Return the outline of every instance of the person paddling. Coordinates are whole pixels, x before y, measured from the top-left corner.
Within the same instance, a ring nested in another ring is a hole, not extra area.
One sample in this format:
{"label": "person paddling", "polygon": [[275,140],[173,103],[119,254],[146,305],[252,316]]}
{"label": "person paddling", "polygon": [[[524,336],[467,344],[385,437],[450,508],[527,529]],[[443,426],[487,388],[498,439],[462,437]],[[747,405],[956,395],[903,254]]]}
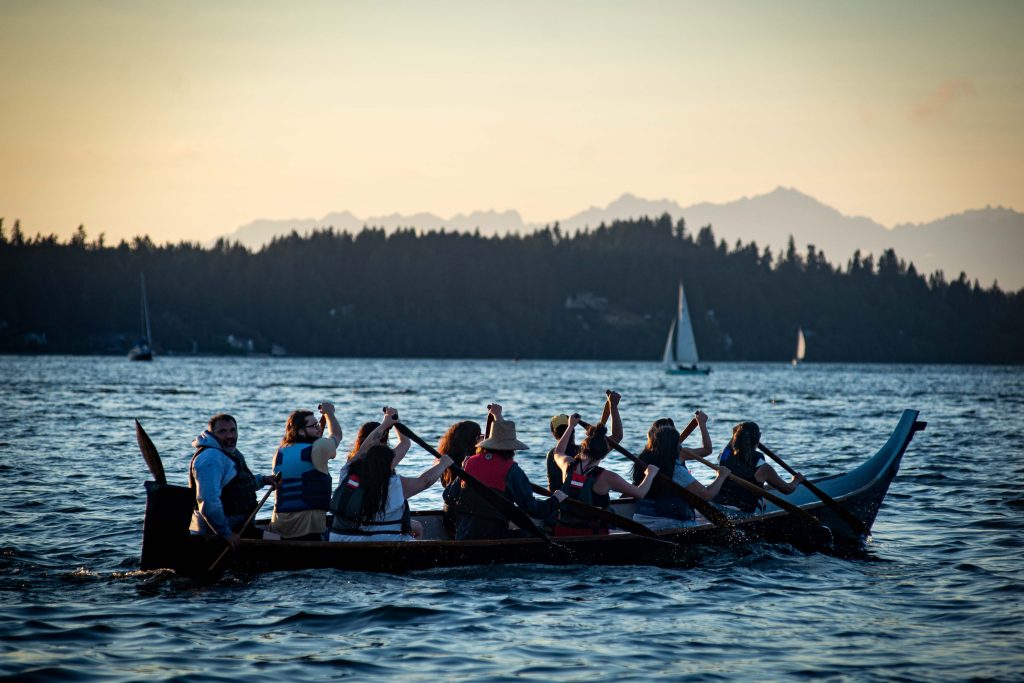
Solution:
{"label": "person paddling", "polygon": [[[610,492],[614,490],[623,495],[642,499],[647,494],[658,471],[657,465],[648,465],[645,478],[637,485],[633,485],[614,472],[600,467],[600,463],[610,449],[604,425],[594,425],[590,427],[575,457],[569,457],[565,450],[581,417],[577,414],[572,414],[569,419],[568,427],[556,447],[554,456],[562,470],[564,483],[561,491],[569,497],[595,507],[606,509],[610,506]],[[610,533],[606,522],[574,515],[570,509],[562,508],[559,512],[559,517],[554,529],[555,536],[600,535]]]}
{"label": "person paddling", "polygon": [[[462,467],[466,459],[476,452],[477,444],[482,440],[482,433],[480,424],[469,419],[452,424],[442,437],[437,446],[437,452],[450,456],[456,466]],[[455,538],[456,532],[456,514],[453,507],[445,503],[442,521],[444,527],[450,538]],[[442,485],[446,488],[457,480],[453,472],[448,468],[441,477]]]}
{"label": "person paddling", "polygon": [[[606,418],[611,417],[611,438],[617,442],[622,440],[622,428],[618,407],[621,396],[618,392],[608,390],[601,423],[604,424]],[[546,465],[549,490],[553,491],[561,489],[563,484],[563,472],[554,457],[555,450],[553,446],[546,455]],[[552,417],[550,423],[551,432],[557,444],[568,427],[569,416],[563,413]],[[570,457],[575,457],[578,450],[574,435],[571,435],[565,449],[565,454]]]}
{"label": "person paddling", "polygon": [[[193,441],[192,446],[197,449],[192,458],[189,469],[189,484],[195,498],[195,505],[189,530],[193,536],[207,537],[218,536],[235,549],[239,542],[239,532],[249,516],[257,507],[256,491],[267,485],[273,486],[276,480],[271,475],[255,475],[250,471],[242,454],[236,447],[238,435],[237,422],[233,416],[221,413],[211,418],[206,429]],[[262,538],[262,531],[249,525],[245,535],[249,538]]]}
{"label": "person paddling", "polygon": [[334,515],[329,540],[339,542],[382,541],[413,541],[411,515],[407,501],[435,483],[453,462],[446,455],[417,477],[405,477],[395,474],[392,465],[395,458],[395,450],[382,443],[386,433],[396,422],[397,410],[385,406],[382,422],[366,436],[360,449],[343,465],[339,474],[340,482],[331,499],[331,510]]}
{"label": "person paddling", "polygon": [[[275,495],[275,502],[269,530],[286,540],[323,540],[332,488],[332,482],[327,463],[336,457],[336,449],[342,438],[342,431],[336,418],[333,404],[325,401],[319,407],[324,422],[319,421],[311,410],[298,410],[291,413],[287,419],[284,435],[273,460],[274,475],[280,473],[282,478]],[[327,426],[327,437],[323,436],[325,422]]]}
{"label": "person paddling", "polygon": [[[685,460],[709,455],[712,451],[712,443],[707,428],[707,414],[697,410],[696,417],[702,438],[702,446],[697,449],[686,448],[681,445],[679,432],[672,426],[652,426],[653,434],[649,434],[647,446],[639,455],[641,462],[655,465],[663,472],[671,475],[672,480],[703,500],[708,501],[716,496],[727,479],[730,468],[723,466],[712,484],[705,486],[696,480],[685,467]],[[633,519],[654,530],[682,527],[704,521],[702,517],[698,517],[686,499],[679,495],[663,482],[655,481],[647,496],[637,502]],[[634,483],[639,483],[645,475],[645,467],[635,462],[631,476]]]}
{"label": "person paddling", "polygon": [[[765,462],[764,457],[757,449],[760,438],[760,429],[756,423],[748,421],[737,424],[734,428],[730,444],[724,449],[719,458],[719,464],[730,469],[732,474],[762,487],[767,484],[784,494],[791,494],[805,478],[797,472],[789,482],[784,481],[772,467]],[[731,507],[743,512],[752,513],[764,508],[764,499],[755,493],[744,488],[732,481],[726,481],[713,501],[716,505]]]}
{"label": "person paddling", "polygon": [[[535,519],[543,519],[552,512],[559,502],[565,499],[565,494],[556,491],[553,498],[535,499],[531,491],[531,484],[526,474],[514,460],[515,451],[528,449],[527,445],[516,438],[515,422],[503,420],[500,404],[492,404],[487,408],[494,421],[490,435],[478,444],[478,452],[465,460],[463,470],[491,488],[509,498],[521,509]],[[456,540],[487,539],[499,539],[519,536],[524,534],[509,530],[509,522],[479,494],[460,480],[456,480],[445,489],[443,496],[445,501],[456,513]]]}

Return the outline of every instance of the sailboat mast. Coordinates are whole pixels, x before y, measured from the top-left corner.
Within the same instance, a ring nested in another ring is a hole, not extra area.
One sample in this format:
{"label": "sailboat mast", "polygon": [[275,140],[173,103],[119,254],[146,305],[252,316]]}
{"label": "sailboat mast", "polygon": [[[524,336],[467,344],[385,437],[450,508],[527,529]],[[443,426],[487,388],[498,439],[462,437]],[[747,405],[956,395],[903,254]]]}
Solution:
{"label": "sailboat mast", "polygon": [[149,314],[148,311],[148,304],[145,285],[144,273],[140,273],[141,292],[142,300],[142,319],[145,336],[147,343],[152,345],[152,341]]}

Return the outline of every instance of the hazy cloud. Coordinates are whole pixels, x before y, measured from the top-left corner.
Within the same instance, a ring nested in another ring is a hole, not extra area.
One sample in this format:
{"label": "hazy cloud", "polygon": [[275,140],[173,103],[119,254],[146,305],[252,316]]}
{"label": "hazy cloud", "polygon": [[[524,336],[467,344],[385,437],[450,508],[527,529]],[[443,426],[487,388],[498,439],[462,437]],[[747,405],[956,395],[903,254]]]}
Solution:
{"label": "hazy cloud", "polygon": [[974,95],[976,91],[973,82],[969,79],[949,79],[940,84],[937,89],[926,98],[915,105],[912,111],[912,117],[920,122],[942,112],[954,101],[965,96]]}

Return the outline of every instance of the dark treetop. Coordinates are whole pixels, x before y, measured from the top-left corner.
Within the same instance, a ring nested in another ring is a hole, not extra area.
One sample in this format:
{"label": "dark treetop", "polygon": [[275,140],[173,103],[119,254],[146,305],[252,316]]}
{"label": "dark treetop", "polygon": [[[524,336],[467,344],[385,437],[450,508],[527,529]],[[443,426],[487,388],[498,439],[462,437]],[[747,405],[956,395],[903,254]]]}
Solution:
{"label": "dark treetop", "polygon": [[280,238],[256,253],[223,241],[208,249],[190,242],[157,246],[145,236],[111,247],[88,241],[83,227],[65,244],[53,236],[26,238],[18,228],[0,232],[0,352],[102,353],[123,351],[139,332],[139,272],[145,272],[157,352],[266,353],[276,344],[294,355],[623,359],[659,359],[675,306],[678,280],[683,280],[702,360],[790,360],[799,325],[807,335],[808,361],[1024,363],[1024,291],[1011,293],[934,273],[925,277],[889,250],[876,257],[854,253],[844,268],[834,268],[812,244],[801,254],[793,243],[779,256],[752,244],[717,242],[709,225],[693,234],[666,216],[626,221],[566,236],[557,225],[529,234],[486,238],[476,234],[365,229],[355,235],[328,229]]}

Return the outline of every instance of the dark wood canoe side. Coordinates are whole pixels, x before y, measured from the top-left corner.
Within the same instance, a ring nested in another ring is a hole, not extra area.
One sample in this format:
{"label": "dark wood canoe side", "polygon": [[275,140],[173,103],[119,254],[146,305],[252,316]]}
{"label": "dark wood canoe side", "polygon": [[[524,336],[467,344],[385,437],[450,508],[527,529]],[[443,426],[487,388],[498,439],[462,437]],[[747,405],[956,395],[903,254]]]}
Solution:
{"label": "dark wood canoe side", "polygon": [[[550,544],[536,538],[484,541],[429,540],[399,543],[389,542],[346,543],[243,540],[234,558],[234,568],[251,571],[269,571],[329,568],[357,571],[399,572],[431,568],[519,563],[605,565],[650,564],[668,566],[689,564],[711,549],[752,540],[787,543],[806,551],[859,547],[863,539],[853,536],[848,525],[805,488],[801,488],[784,498],[806,510],[832,531],[831,538],[770,503],[762,515],[735,516],[736,530],[732,532],[709,524],[659,532],[658,536],[680,544],[676,549],[630,533],[614,533],[608,536],[561,538]],[[192,507],[191,492],[185,487],[146,482],[147,500],[142,553],[142,569],[170,568],[185,574],[200,573],[223,547],[218,541],[205,541],[189,537],[187,526]],[[870,459],[849,472],[814,481],[817,485],[865,523],[870,529],[914,433],[924,428],[917,411],[907,410],[884,446]],[[427,529],[426,537],[441,537],[441,512],[414,513]],[[633,502],[627,499],[614,502],[618,514],[632,515]]]}

